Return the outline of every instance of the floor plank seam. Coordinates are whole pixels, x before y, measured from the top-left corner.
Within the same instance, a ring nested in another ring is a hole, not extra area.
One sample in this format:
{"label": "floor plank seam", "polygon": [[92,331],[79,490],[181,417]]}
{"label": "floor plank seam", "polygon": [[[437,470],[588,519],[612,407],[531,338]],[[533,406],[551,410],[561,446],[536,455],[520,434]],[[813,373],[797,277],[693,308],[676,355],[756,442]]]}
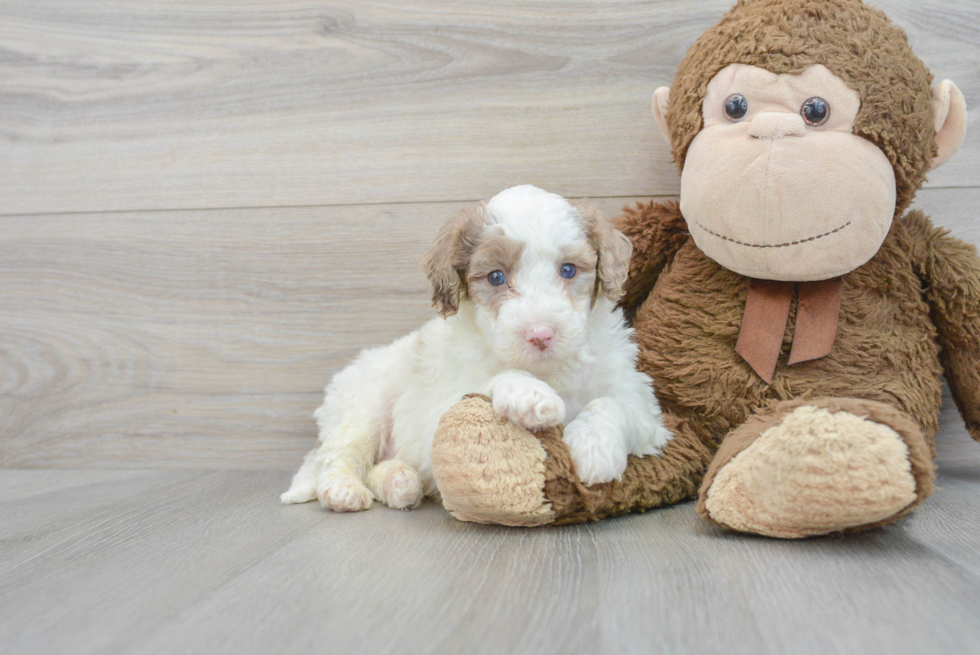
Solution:
{"label": "floor plank seam", "polygon": [[[326,209],[356,207],[407,206],[418,205],[451,205],[478,202],[486,198],[465,198],[461,199],[435,199],[403,200],[333,203],[225,206],[109,209],[74,211],[11,213],[0,212],[0,220],[7,218],[33,218],[79,216],[90,216],[162,213],[281,210],[306,209]],[[596,200],[647,198],[653,200],[677,198],[679,194],[679,193],[663,194],[633,193],[608,195],[568,194],[572,198],[586,198]],[[980,185],[946,185],[924,187],[919,191],[959,190],[959,191],[980,189]]]}

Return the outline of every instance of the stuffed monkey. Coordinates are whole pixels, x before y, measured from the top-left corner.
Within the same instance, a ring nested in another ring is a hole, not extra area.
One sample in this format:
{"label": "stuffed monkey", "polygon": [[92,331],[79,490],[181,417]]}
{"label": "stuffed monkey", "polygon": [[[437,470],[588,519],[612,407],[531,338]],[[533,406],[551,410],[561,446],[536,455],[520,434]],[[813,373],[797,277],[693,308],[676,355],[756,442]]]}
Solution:
{"label": "stuffed monkey", "polygon": [[559,429],[534,435],[498,418],[483,397],[469,397],[445,414],[433,450],[434,473],[446,507],[462,520],[517,525],[573,523],[695,498],[701,517],[733,530],[787,538],[860,530],[897,521],[929,496],[934,484],[934,443],[944,374],[971,436],[980,440],[980,264],[974,247],[953,238],[909,205],[929,170],[947,161],[964,139],[967,119],[964,98],[952,81],[931,86],[932,75],[909,48],[905,34],[880,11],[855,0],[743,0],[696,41],[681,64],[671,87],[656,90],[652,110],[681,170],[681,202],[628,207],[616,221],[635,245],[623,306],[634,319],[641,369],[652,377],[673,438],[659,457],[632,458],[621,480],[587,487],[579,481]]}

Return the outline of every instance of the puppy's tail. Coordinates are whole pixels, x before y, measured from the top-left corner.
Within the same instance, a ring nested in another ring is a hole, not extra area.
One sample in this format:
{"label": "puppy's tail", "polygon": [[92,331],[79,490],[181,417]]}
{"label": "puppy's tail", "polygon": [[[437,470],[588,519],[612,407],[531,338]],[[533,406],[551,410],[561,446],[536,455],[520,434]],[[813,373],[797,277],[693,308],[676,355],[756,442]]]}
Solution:
{"label": "puppy's tail", "polygon": [[316,488],[318,476],[316,457],[318,449],[314,448],[305,457],[302,465],[293,478],[289,490],[281,495],[280,499],[282,504],[293,504],[309,502],[316,498]]}

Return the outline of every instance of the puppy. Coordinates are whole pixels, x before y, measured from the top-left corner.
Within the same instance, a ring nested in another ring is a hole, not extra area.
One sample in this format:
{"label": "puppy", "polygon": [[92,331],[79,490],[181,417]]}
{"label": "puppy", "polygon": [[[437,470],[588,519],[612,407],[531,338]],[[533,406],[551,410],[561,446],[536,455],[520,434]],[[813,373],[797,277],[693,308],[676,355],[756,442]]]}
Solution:
{"label": "puppy", "polygon": [[460,211],[444,225],[421,264],[432,286],[434,305],[442,316],[387,346],[366,350],[327,385],[325,401],[315,414],[319,428],[319,446],[308,454],[281,502],[300,503],[315,499],[336,512],[368,509],[375,499],[397,509],[417,507],[424,495],[439,495],[432,475],[431,446],[441,415],[468,393],[482,393],[492,398],[494,410],[523,428],[537,430],[565,422],[564,437],[581,479],[588,484],[617,480],[625,470],[628,455],[656,455],[672,436],[664,427],[649,377],[634,368],[638,350],[616,302],[623,293],[632,248],[628,239],[590,207],[577,207],[559,196],[528,185],[509,188],[486,202]]}

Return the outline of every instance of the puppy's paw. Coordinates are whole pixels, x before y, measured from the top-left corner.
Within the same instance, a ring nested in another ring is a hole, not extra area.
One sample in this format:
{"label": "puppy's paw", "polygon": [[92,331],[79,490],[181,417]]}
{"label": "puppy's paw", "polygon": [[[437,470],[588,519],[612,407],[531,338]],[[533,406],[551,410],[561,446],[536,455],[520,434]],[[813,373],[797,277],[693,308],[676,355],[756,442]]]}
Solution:
{"label": "puppy's paw", "polygon": [[499,380],[493,391],[493,407],[497,413],[523,428],[530,430],[538,430],[552,427],[561,423],[565,417],[565,403],[548,384],[533,377],[515,375]]}
{"label": "puppy's paw", "polygon": [[394,509],[414,509],[420,505],[423,497],[422,483],[418,472],[410,466],[399,460],[388,460],[379,463],[371,470],[367,477],[367,485],[377,499]]}
{"label": "puppy's paw", "polygon": [[355,476],[347,472],[330,470],[320,473],[316,493],[318,500],[323,507],[336,512],[354,512],[368,509],[372,506],[373,496],[370,490]]}
{"label": "puppy's paw", "polygon": [[564,428],[563,440],[568,447],[579,477],[587,485],[615,480],[621,477],[626,468],[628,453],[625,440],[618,426],[601,415],[586,410]]}

